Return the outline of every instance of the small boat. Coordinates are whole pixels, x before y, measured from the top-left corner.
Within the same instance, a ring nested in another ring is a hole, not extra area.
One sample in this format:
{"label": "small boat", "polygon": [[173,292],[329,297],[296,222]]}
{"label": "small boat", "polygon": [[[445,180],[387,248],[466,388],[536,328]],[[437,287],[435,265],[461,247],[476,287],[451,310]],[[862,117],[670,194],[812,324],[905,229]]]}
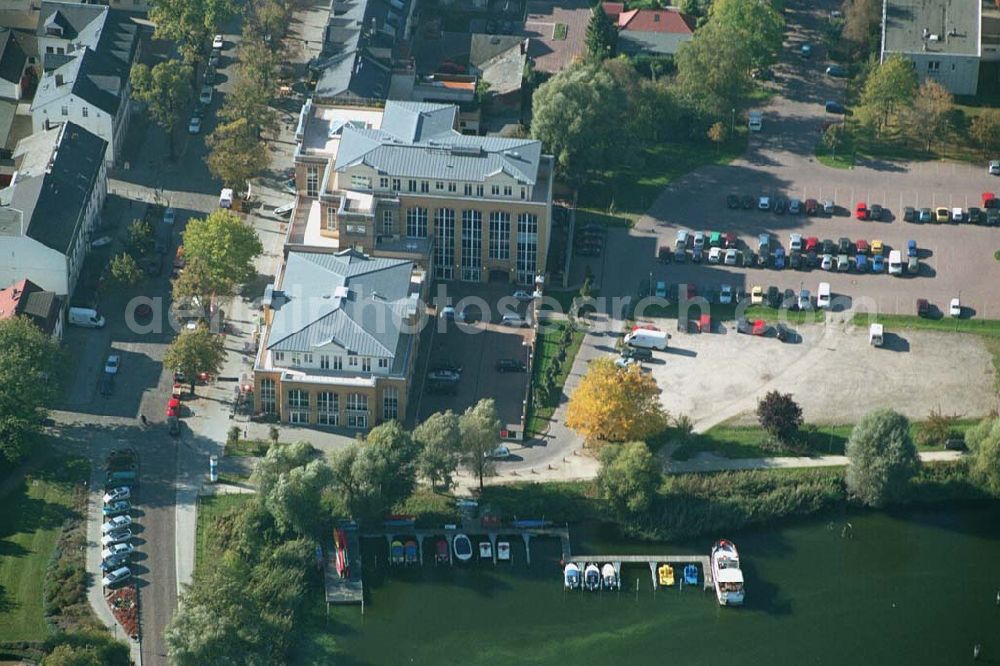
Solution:
{"label": "small boat", "polygon": [[510,543],[505,541],[499,541],[497,545],[497,556],[500,561],[510,561],[511,558]]}
{"label": "small boat", "polygon": [[564,570],[564,584],[565,588],[570,590],[579,588],[581,582],[579,566],[572,562],[565,565]]}
{"label": "small boat", "polygon": [[669,587],[674,585],[675,581],[674,571],[672,566],[668,564],[661,564],[658,568],[658,581],[660,586]]}
{"label": "small boat", "polygon": [[398,540],[392,540],[390,547],[390,564],[395,565],[400,565],[404,563],[404,554],[403,543]]}
{"label": "small boat", "polygon": [[697,585],[699,581],[698,567],[694,564],[687,564],[684,569],[684,583],[690,585]]}
{"label": "small boat", "polygon": [[619,589],[620,585],[618,574],[614,566],[610,563],[605,563],[601,569],[603,586],[608,590],[614,590]]}
{"label": "small boat", "polygon": [[740,568],[738,553],[734,544],[728,540],[722,539],[715,543],[711,552],[712,575],[719,604],[724,606],[731,605],[742,605],[744,600],[744,582],[742,572]]}
{"label": "small boat", "polygon": [[336,567],[338,574],[341,578],[349,578],[350,574],[347,553],[347,538],[343,529],[336,529],[334,532],[334,539],[336,550]]}
{"label": "small boat", "polygon": [[450,559],[449,554],[448,542],[443,538],[439,538],[436,543],[435,561],[438,563],[448,563]]}
{"label": "small boat", "polygon": [[471,542],[467,536],[463,534],[458,534],[454,537],[453,546],[455,556],[459,561],[466,562],[472,558],[473,552]]}
{"label": "small boat", "polygon": [[404,553],[405,563],[408,565],[414,565],[419,563],[419,551],[417,542],[414,540],[408,540],[404,546]]}
{"label": "small boat", "polygon": [[596,564],[590,563],[586,567],[584,573],[584,580],[583,584],[585,589],[589,591],[596,591],[600,589],[601,581],[600,571]]}
{"label": "small boat", "polygon": [[532,529],[543,528],[551,525],[551,521],[539,519],[520,519],[513,521],[512,526],[516,528],[527,529]]}
{"label": "small boat", "polygon": [[486,560],[493,560],[493,550],[491,542],[487,541],[479,542],[479,555],[481,559]]}

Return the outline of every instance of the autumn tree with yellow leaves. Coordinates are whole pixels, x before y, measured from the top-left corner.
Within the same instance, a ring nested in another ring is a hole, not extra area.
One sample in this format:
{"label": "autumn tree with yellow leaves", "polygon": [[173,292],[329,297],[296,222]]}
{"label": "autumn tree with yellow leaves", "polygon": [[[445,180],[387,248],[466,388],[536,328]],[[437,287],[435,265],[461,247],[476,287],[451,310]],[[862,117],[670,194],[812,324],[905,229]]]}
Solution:
{"label": "autumn tree with yellow leaves", "polygon": [[667,427],[668,416],[660,404],[659,390],[654,379],[636,364],[623,368],[617,367],[611,359],[599,359],[592,362],[586,374],[570,398],[567,415],[566,425],[583,435],[590,446],[604,442],[623,442],[643,440],[657,434]]}

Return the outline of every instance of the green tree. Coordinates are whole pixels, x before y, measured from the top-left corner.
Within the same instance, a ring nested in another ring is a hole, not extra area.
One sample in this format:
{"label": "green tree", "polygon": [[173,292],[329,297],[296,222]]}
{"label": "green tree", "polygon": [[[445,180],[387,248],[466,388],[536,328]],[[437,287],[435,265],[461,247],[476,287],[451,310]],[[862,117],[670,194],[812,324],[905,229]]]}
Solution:
{"label": "green tree", "polygon": [[1000,495],[1000,418],[989,417],[966,433],[966,442],[972,454],[970,464],[970,470],[973,477],[984,489],[995,495]]}
{"label": "green tree", "polygon": [[600,4],[591,9],[591,18],[586,30],[585,41],[588,57],[593,61],[598,62],[614,56],[618,36],[616,28]]}
{"label": "green tree", "polygon": [[172,283],[172,295],[175,306],[186,304],[196,309],[204,316],[209,316],[205,309],[211,302],[213,298],[228,298],[235,295],[235,285],[230,278],[210,269],[205,261],[199,258],[187,262],[184,270]]}
{"label": "green tree", "polygon": [[243,118],[231,122],[219,125],[207,138],[206,142],[211,151],[206,161],[212,175],[237,191],[243,191],[248,181],[266,170],[270,163],[270,152],[266,144],[247,131],[247,121]]}
{"label": "green tree", "polygon": [[231,0],[153,0],[148,17],[155,27],[154,38],[173,42],[187,65],[193,66],[202,59],[206,43],[210,41],[212,34],[232,16],[235,8]]}
{"label": "green tree", "polygon": [[83,630],[70,633],[58,633],[46,641],[43,648],[49,652],[42,660],[42,666],[90,666],[94,664],[101,666],[129,666],[130,662],[128,646],[124,643],[115,639],[107,631]]}
{"label": "green tree", "polygon": [[190,67],[176,60],[170,59],[159,63],[151,68],[140,63],[133,66],[131,72],[132,95],[147,105],[147,110],[153,118],[167,133],[169,144],[169,158],[173,161],[175,154],[174,129],[178,121],[192,99],[192,90],[189,84],[191,73]]}
{"label": "green tree", "polygon": [[801,408],[794,400],[790,394],[782,394],[777,391],[770,391],[763,398],[759,400],[756,411],[760,424],[770,436],[783,444],[789,444],[794,440],[803,421]]}
{"label": "green tree", "polygon": [[130,246],[143,253],[147,252],[154,244],[153,230],[149,222],[143,219],[136,219],[129,225],[128,232],[128,242]]}
{"label": "green tree", "polygon": [[716,119],[728,117],[733,110],[742,107],[752,85],[749,73],[751,62],[750,54],[743,47],[738,33],[731,32],[712,21],[695,32],[693,39],[682,44],[677,55],[676,89],[688,107],[708,118]]}
{"label": "green tree", "polygon": [[597,65],[575,65],[558,73],[537,89],[533,97],[532,136],[543,143],[546,150],[555,156],[558,169],[578,184],[587,172],[593,169],[605,169],[622,159],[620,127],[627,107],[625,93],[605,69]]}
{"label": "green tree", "polygon": [[994,109],[982,109],[980,113],[973,118],[969,130],[970,134],[982,151],[986,154],[993,154],[1000,150],[1000,110]]}
{"label": "green tree", "polygon": [[291,17],[290,7],[279,0],[264,0],[255,4],[251,17],[253,26],[264,42],[277,47],[288,28]]}
{"label": "green tree", "polygon": [[293,443],[272,443],[267,452],[257,463],[251,476],[251,481],[258,489],[258,493],[262,496],[268,495],[276,484],[281,476],[287,474],[294,469],[303,467],[316,458],[318,451],[307,442],[301,441]]}
{"label": "green tree", "polygon": [[463,463],[478,478],[480,493],[484,487],[484,477],[495,474],[495,465],[492,455],[498,445],[501,426],[493,399],[483,399],[466,410],[459,418],[459,424],[463,449]]}
{"label": "green tree", "polygon": [[951,129],[951,121],[954,108],[953,95],[943,86],[932,79],[926,79],[920,86],[916,94],[912,107],[908,111],[906,119],[909,132],[914,139],[920,142],[926,151],[930,151],[933,141],[943,142],[947,139]]}
{"label": "green tree", "polygon": [[608,500],[613,509],[620,518],[643,513],[649,509],[661,480],[662,474],[659,467],[645,442],[631,442],[623,444],[604,446],[599,453],[600,466],[597,478],[597,485],[602,497]]}
{"label": "green tree", "polygon": [[133,256],[127,253],[122,253],[114,256],[109,265],[111,277],[121,285],[129,287],[138,284],[142,278],[142,272]]}
{"label": "green tree", "polygon": [[824,130],[821,141],[824,146],[831,152],[831,156],[835,158],[838,149],[843,145],[846,132],[844,125],[840,123],[832,124]]}
{"label": "green tree", "polygon": [[726,137],[726,129],[723,123],[717,121],[709,127],[707,134],[709,140],[716,144],[717,149],[717,153],[721,150],[721,146]]}
{"label": "green tree", "polygon": [[193,330],[184,330],[175,338],[165,351],[163,363],[167,368],[178,369],[190,380],[190,393],[194,395],[197,378],[202,373],[217,375],[225,359],[226,353],[223,336],[212,333],[206,326],[199,326]]}
{"label": "green tree", "polygon": [[323,460],[313,460],[302,466],[293,468],[287,472],[279,474],[276,481],[264,497],[264,505],[272,515],[278,528],[286,532],[290,530],[307,537],[317,537],[323,522],[323,516],[317,509],[320,504],[324,491],[330,486],[333,477],[329,465]]}
{"label": "green tree", "polygon": [[364,520],[380,517],[390,510],[395,504],[409,497],[415,485],[418,450],[411,437],[397,421],[390,421],[372,429],[363,442],[354,444],[338,453],[331,463],[338,512]]}
{"label": "green tree", "polygon": [[195,261],[203,262],[205,269],[212,277],[211,284],[238,284],[247,282],[257,274],[253,262],[263,251],[263,246],[255,230],[249,225],[244,223],[237,214],[225,209],[218,209],[205,218],[189,220],[183,235],[184,254],[188,262]]}
{"label": "green tree", "polygon": [[39,424],[45,417],[47,408],[56,397],[60,378],[59,371],[63,366],[63,354],[52,338],[46,335],[30,320],[24,316],[0,320],[0,381],[0,473],[16,464],[27,452],[39,430]]}
{"label": "green tree", "polygon": [[879,0],[845,0],[843,7],[845,22],[841,33],[844,38],[853,45],[856,52],[868,53],[873,36],[876,32],[880,22],[883,3]]}
{"label": "green tree", "polygon": [[909,431],[909,421],[899,413],[889,410],[876,410],[865,415],[855,426],[847,443],[846,452],[849,461],[846,474],[846,484],[849,495],[866,505],[879,507],[898,496],[919,466],[919,459]]}
{"label": "green tree", "polygon": [[780,12],[775,9],[772,0],[713,0],[709,11],[710,23],[718,26],[723,34],[728,35],[737,40],[741,48],[746,50],[750,67],[764,67],[774,63],[777,53],[781,48],[784,35],[785,22]]}
{"label": "green tree", "polygon": [[277,84],[278,70],[281,56],[269,48],[261,40],[251,40],[240,46],[240,63],[237,68],[235,85],[226,98],[225,104],[220,112],[220,117],[231,122],[239,120],[245,121],[243,128],[251,138],[258,138],[260,131],[277,127],[277,115],[270,105]]}
{"label": "green tree", "polygon": [[913,103],[917,90],[917,76],[909,59],[900,54],[892,54],[873,70],[865,83],[861,93],[859,114],[863,120],[873,124],[878,135],[884,130],[895,113],[900,110],[908,107]]}
{"label": "green tree", "polygon": [[450,410],[433,414],[415,428],[413,432],[413,439],[421,447],[417,463],[419,474],[430,482],[433,489],[442,486],[446,489],[451,485],[452,477],[461,460],[461,435],[459,425],[459,417]]}

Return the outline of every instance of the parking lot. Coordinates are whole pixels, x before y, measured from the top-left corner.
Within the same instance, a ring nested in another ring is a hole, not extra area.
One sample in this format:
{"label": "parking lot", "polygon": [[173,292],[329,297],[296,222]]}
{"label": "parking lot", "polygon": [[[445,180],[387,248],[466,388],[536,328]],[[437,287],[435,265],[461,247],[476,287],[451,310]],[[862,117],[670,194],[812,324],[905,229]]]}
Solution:
{"label": "parking lot", "polygon": [[[733,325],[716,325],[715,332],[689,335],[673,333],[667,352],[654,352],[654,362],[646,363],[661,389],[663,406],[673,415],[687,414],[695,423],[707,420],[716,423],[735,418],[753,423],[757,399],[772,389],[792,394],[802,407],[805,421],[811,423],[851,423],[872,409],[889,406],[913,419],[924,419],[931,408],[972,417],[987,413],[993,405],[991,357],[977,336],[927,331],[887,331],[883,348],[870,346],[867,329],[842,322],[842,317],[833,316],[827,324],[796,325],[798,343],[783,343],[774,338],[738,334]],[[673,322],[653,321],[671,332]]]}
{"label": "parking lot", "polygon": [[[527,364],[527,342],[530,329],[501,326],[497,303],[504,297],[509,297],[513,291],[508,284],[491,284],[478,285],[447,283],[439,293],[446,294],[452,304],[460,309],[463,298],[470,304],[473,299],[482,299],[493,310],[490,323],[482,321],[481,308],[468,304],[465,308],[467,322],[445,321],[439,317],[429,324],[435,328],[431,334],[430,353],[419,361],[415,378],[419,385],[417,392],[417,418],[420,422],[433,413],[450,409],[458,414],[485,397],[495,398],[499,418],[503,424],[520,423],[528,376],[526,371],[498,371],[497,362],[503,359]],[[451,386],[426,380],[429,372],[444,369],[458,370],[461,378]],[[525,314],[528,308],[525,303],[515,304],[512,299],[505,306]]]}

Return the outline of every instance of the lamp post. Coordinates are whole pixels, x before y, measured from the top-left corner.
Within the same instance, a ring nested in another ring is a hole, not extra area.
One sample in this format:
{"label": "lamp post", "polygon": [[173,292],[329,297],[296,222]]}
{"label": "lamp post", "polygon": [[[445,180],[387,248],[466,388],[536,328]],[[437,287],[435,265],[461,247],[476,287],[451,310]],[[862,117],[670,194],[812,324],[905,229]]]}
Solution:
{"label": "lamp post", "polygon": [[735,132],[735,108],[732,108],[731,113],[732,114],[731,119],[731,131],[730,133],[731,139]]}

